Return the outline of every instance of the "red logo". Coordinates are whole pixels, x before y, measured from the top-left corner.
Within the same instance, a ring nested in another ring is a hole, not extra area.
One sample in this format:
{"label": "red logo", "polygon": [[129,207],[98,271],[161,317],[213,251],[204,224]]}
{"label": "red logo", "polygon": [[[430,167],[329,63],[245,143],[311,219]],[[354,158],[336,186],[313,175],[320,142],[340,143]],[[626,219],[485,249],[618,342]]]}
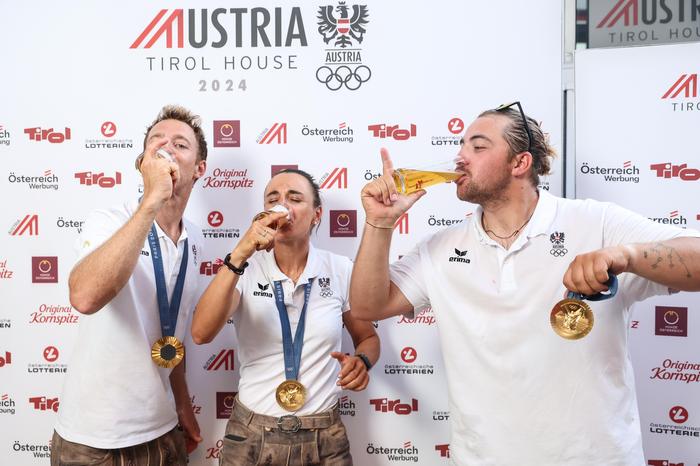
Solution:
{"label": "red logo", "polygon": [[412,319],[408,319],[405,315],[402,315],[397,323],[400,324],[424,324],[429,326],[437,323],[433,311],[431,307],[427,308],[423,309]]}
{"label": "red logo", "polygon": [[223,260],[218,258],[212,262],[210,261],[202,262],[200,266],[200,274],[209,276],[214,275],[218,272],[218,270],[223,264]]}
{"label": "red logo", "polygon": [[115,136],[116,132],[116,126],[113,122],[107,121],[108,122],[104,122],[101,126],[101,132],[104,137],[109,138]]}
{"label": "red logo", "polygon": [[[173,12],[165,21],[153,34],[150,40],[145,44],[143,48],[150,48],[159,39],[161,35],[166,34],[166,44],[167,48],[172,48],[173,28],[173,24],[176,22],[177,48],[183,48],[183,9],[175,9]],[[131,45],[130,48],[138,48],[139,46],[153,30],[161,19],[167,13],[168,9],[163,9],[153,19]]]}
{"label": "red logo", "polygon": [[207,452],[205,458],[206,459],[219,459],[223,445],[223,440],[219,439],[216,443],[214,447],[211,447],[207,448]]}
{"label": "red logo", "polygon": [[59,403],[59,398],[49,398],[42,396],[28,398],[30,403],[31,403],[35,410],[45,411],[48,410],[58,411]]}
{"label": "red logo", "polygon": [[657,172],[655,176],[668,179],[677,177],[684,181],[695,181],[700,179],[700,169],[692,168],[687,168],[687,164],[675,165],[669,162],[650,165],[650,169]]}
{"label": "red logo", "polygon": [[224,218],[222,213],[218,211],[213,211],[208,214],[207,220],[210,226],[215,227],[215,228],[220,226],[223,224]]}
{"label": "red logo", "polygon": [[27,214],[22,220],[18,220],[12,227],[9,233],[13,236],[19,235],[23,235],[27,232],[30,236],[34,236],[39,234],[38,229],[38,214]]}
{"label": "red logo", "polygon": [[609,27],[609,28],[613,26],[622,18],[624,18],[624,25],[628,26],[631,24],[638,25],[639,15],[639,11],[638,0],[619,0],[595,28]]}
{"label": "red logo", "polygon": [[55,256],[42,256],[36,257],[32,257],[32,283],[58,283],[58,258]]}
{"label": "red logo", "polygon": [[115,172],[115,177],[105,176],[103,172],[95,173],[89,171],[87,172],[83,172],[75,173],[74,177],[79,179],[79,184],[88,186],[95,185],[104,188],[110,188],[121,184],[121,172]]}
{"label": "red logo", "polygon": [[4,357],[0,356],[0,367],[11,364],[12,360],[12,355],[11,353],[6,351]]}
{"label": "red logo", "polygon": [[326,174],[321,180],[320,189],[329,189],[335,186],[340,189],[347,189],[348,185],[347,178],[347,168],[339,168],[335,167],[330,174]]}
{"label": "red logo", "polygon": [[217,354],[212,355],[207,361],[204,366],[204,369],[210,371],[222,369],[227,370],[234,370],[234,349],[223,349]]}
{"label": "red logo", "polygon": [[70,305],[65,306],[63,305],[41,304],[36,311],[31,313],[30,324],[55,324],[59,325],[68,324],[74,324],[78,323],[79,317],[77,313],[73,313]]}
{"label": "red logo", "polygon": [[274,123],[271,128],[266,128],[257,139],[257,144],[269,144],[273,143],[280,144],[287,144],[287,123]]}
{"label": "red logo", "polygon": [[59,355],[59,352],[57,348],[53,346],[49,346],[44,349],[43,354],[44,359],[48,362],[54,362],[58,359]]}
{"label": "red logo", "polygon": [[678,463],[673,463],[667,460],[649,460],[648,462],[648,466],[684,466],[684,462]]}
{"label": "red logo", "polygon": [[408,234],[409,232],[409,223],[408,212],[405,212],[405,213],[401,215],[394,225],[395,230],[398,226],[399,232],[399,234]]}
{"label": "red logo", "polygon": [[464,129],[464,121],[459,118],[455,117],[455,118],[450,119],[447,126],[449,131],[453,134],[457,135],[462,133]]}
{"label": "red logo", "polygon": [[330,237],[357,237],[357,210],[330,210]]}
{"label": "red logo", "polygon": [[655,335],[668,336],[687,337],[687,307],[656,306],[656,328]]}
{"label": "red logo", "polygon": [[291,169],[297,170],[298,169],[298,165],[271,165],[271,177],[273,177],[282,170]]}
{"label": "red logo", "polygon": [[661,98],[664,99],[670,98],[672,99],[678,97],[681,92],[683,92],[685,98],[698,97],[697,74],[682,74],[678,79],[666,92]]}
{"label": "red logo", "polygon": [[411,347],[406,347],[402,349],[401,354],[401,359],[406,363],[412,363],[416,361],[417,357],[417,353],[415,349]]}
{"label": "red logo", "polygon": [[216,419],[226,419],[230,418],[234,404],[234,400],[237,392],[216,392]]}
{"label": "red logo", "polygon": [[65,127],[63,133],[56,131],[52,128],[47,129],[43,129],[40,127],[33,127],[31,128],[25,128],[24,133],[28,135],[30,140],[38,142],[47,140],[51,143],[62,143],[66,140],[71,140],[71,128]]}
{"label": "red logo", "polygon": [[401,399],[394,400],[390,400],[386,398],[382,398],[380,399],[370,399],[369,401],[370,405],[374,406],[375,410],[383,413],[392,412],[398,415],[407,415],[418,410],[418,400],[412,398],[410,403],[401,403]]}
{"label": "red logo", "polygon": [[675,406],[669,410],[669,415],[670,419],[674,422],[678,424],[684,423],[688,420],[689,416],[688,410],[681,406]]}
{"label": "red logo", "polygon": [[438,444],[440,445],[435,445],[435,450],[439,452],[440,457],[449,458],[450,458],[449,444]]}
{"label": "red logo", "polygon": [[13,275],[14,271],[8,269],[7,264],[7,259],[0,261],[0,279],[11,279]]}
{"label": "red logo", "polygon": [[240,147],[240,120],[215,120],[213,124],[214,132],[214,147]]}
{"label": "red logo", "polygon": [[411,124],[409,129],[402,129],[397,125],[378,124],[368,125],[368,130],[372,132],[372,136],[384,139],[385,138],[392,138],[396,140],[406,140],[412,137],[415,137],[417,133],[415,124]]}

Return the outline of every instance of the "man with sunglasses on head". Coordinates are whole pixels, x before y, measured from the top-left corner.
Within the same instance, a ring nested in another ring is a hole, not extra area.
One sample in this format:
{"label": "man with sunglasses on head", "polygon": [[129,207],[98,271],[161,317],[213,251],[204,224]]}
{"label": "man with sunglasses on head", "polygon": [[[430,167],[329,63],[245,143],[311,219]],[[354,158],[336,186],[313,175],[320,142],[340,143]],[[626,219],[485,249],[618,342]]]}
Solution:
{"label": "man with sunglasses on head", "polygon": [[538,189],[539,176],[548,174],[554,152],[537,122],[524,114],[519,102],[481,113],[464,134],[456,169],[463,174],[455,183],[457,198],[478,205],[474,215],[423,240],[398,261],[389,265],[389,249],[395,221],[426,193],[422,190],[405,196],[398,193],[393,180],[393,166],[387,150],[382,150],[383,176],[366,185],[360,194],[367,219],[351,280],[350,303],[354,318],[377,320],[432,308],[437,322],[447,377],[451,427],[450,453],[452,464],[488,466],[529,465],[605,466],[645,464],[632,368],[627,343],[631,304],[649,297],[679,290],[700,291],[700,233],[660,224],[610,203],[562,199]]}
{"label": "man with sunglasses on head", "polygon": [[146,132],[144,150],[135,163],[143,177],[144,194],[119,206],[94,211],[84,224],[78,244],[78,261],[69,276],[70,303],[83,314],[62,396],[51,447],[51,466],[79,465],[186,466],[188,453],[201,441],[198,423],[194,415],[185,378],[183,342],[188,319],[203,289],[199,284],[198,262],[201,258],[203,241],[201,230],[182,217],[194,184],[206,171],[207,147],[199,117],[179,106],[165,106]]}

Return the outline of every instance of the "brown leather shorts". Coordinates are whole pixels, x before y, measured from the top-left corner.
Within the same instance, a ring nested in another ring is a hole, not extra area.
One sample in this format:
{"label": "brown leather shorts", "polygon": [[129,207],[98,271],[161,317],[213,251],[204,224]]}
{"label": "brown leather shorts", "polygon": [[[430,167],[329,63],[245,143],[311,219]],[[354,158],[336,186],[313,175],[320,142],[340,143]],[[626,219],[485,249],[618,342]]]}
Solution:
{"label": "brown leather shorts", "polygon": [[51,466],[172,466],[185,466],[187,462],[187,453],[183,432],[175,428],[169,432],[151,441],[138,445],[116,449],[100,449],[68,441],[64,439],[54,432],[51,447]]}

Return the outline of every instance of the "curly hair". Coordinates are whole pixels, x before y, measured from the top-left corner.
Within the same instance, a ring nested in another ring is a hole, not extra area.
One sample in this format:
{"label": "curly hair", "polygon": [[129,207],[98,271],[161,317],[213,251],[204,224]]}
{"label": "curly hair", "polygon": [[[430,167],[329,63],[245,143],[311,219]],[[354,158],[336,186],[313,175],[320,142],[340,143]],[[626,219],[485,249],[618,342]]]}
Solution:
{"label": "curly hair", "polygon": [[[550,175],[551,165],[551,159],[556,156],[556,152],[553,147],[549,144],[549,136],[545,134],[537,121],[526,115],[527,124],[532,136],[530,151],[533,157],[533,161],[530,173],[530,180],[535,187],[539,184],[539,175]],[[500,110],[488,110],[481,113],[478,117],[496,115],[500,115],[509,119],[509,124],[504,130],[503,136],[509,147],[509,155],[511,159],[517,154],[528,151],[528,135],[524,125],[523,120],[519,111],[513,108],[508,108]]]}

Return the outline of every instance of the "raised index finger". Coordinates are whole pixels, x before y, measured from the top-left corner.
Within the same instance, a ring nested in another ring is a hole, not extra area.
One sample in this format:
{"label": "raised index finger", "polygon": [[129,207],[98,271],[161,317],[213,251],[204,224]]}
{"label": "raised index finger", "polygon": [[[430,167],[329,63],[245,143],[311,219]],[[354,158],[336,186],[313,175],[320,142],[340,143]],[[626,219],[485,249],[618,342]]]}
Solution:
{"label": "raised index finger", "polygon": [[388,149],[382,147],[380,151],[382,161],[383,169],[383,176],[392,176],[394,170],[392,161],[390,157]]}

